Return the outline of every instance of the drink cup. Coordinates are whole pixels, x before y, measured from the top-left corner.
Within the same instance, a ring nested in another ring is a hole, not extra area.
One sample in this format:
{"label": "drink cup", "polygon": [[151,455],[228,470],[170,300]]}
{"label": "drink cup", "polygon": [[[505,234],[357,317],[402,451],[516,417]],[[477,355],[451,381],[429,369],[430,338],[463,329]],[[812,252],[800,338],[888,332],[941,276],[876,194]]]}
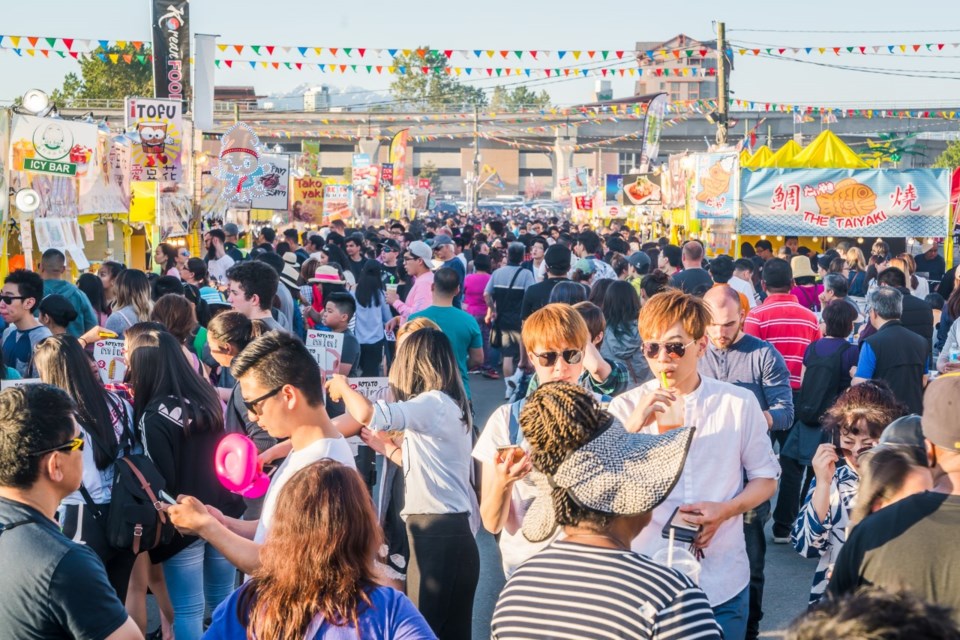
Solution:
{"label": "drink cup", "polygon": [[671,552],[671,547],[665,547],[659,550],[653,555],[652,560],[660,564],[676,570],[684,574],[692,580],[695,584],[699,584],[699,578],[702,568],[700,562],[684,547],[674,545]]}
{"label": "drink cup", "polygon": [[669,431],[683,426],[684,422],[684,404],[682,399],[678,398],[677,400],[667,404],[664,412],[655,414],[659,433],[665,433]]}
{"label": "drink cup", "polygon": [[398,289],[398,284],[395,283],[391,283],[386,285],[386,290],[388,293],[392,293],[396,294]]}

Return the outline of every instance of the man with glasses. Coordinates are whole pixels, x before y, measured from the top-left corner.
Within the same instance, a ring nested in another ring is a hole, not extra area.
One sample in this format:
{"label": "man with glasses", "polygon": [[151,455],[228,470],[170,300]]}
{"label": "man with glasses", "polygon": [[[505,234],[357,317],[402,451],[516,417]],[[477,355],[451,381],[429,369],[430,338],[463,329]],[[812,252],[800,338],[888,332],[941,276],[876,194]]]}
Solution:
{"label": "man with glasses", "polygon": [[0,393],[0,567],[0,628],[5,638],[105,638],[109,640],[143,638],[134,621],[130,618],[109,582],[103,564],[92,550],[67,538],[56,522],[56,512],[62,499],[77,490],[81,483],[83,469],[82,450],[85,444],[75,417],[75,405],[65,392],[51,385],[39,384],[8,389]]}
{"label": "man with glasses", "polygon": [[[655,379],[616,397],[608,410],[631,431],[657,434],[682,425],[696,428],[683,473],[667,500],[652,511],[652,521],[631,544],[634,551],[651,556],[669,543],[660,535],[666,525],[677,518],[699,529],[692,548],[701,560],[700,586],[706,594],[726,638],[744,638],[747,630],[750,573],[745,543],[742,515],[769,499],[775,491],[780,470],[767,433],[767,421],[756,398],[749,390],[699,374],[698,365],[707,348],[706,330],[711,321],[709,311],[701,299],[674,290],[654,295],[641,309],[639,324],[644,354]],[[668,412],[681,414],[672,421],[660,416]]]}
{"label": "man with glasses", "polygon": [[403,255],[403,265],[407,273],[415,279],[413,285],[409,291],[405,300],[401,300],[396,292],[390,290],[386,294],[386,300],[399,314],[403,322],[412,314],[429,307],[432,303],[432,292],[434,264],[430,247],[422,241],[413,241]]}
{"label": "man with glasses", "polygon": [[250,521],[212,515],[198,499],[187,496],[178,497],[178,504],[167,509],[173,523],[184,535],[198,535],[211,544],[242,572],[250,574],[260,565],[259,550],[270,527],[281,489],[298,471],[321,459],[331,459],[355,469],[354,455],[349,445],[330,419],[324,407],[323,382],[317,362],[299,339],[283,332],[270,332],[254,340],[232,361],[231,372],[238,381],[249,417],[274,438],[287,440],[262,455],[271,459],[287,457],[273,475],[259,519]]}
{"label": "man with glasses", "polygon": [[28,378],[39,377],[32,363],[35,346],[44,339],[52,335],[49,329],[41,324],[33,314],[44,294],[44,282],[38,274],[20,268],[7,275],[0,293],[0,315],[8,325],[2,336],[2,348],[4,364],[8,367],[16,370],[21,377]]}

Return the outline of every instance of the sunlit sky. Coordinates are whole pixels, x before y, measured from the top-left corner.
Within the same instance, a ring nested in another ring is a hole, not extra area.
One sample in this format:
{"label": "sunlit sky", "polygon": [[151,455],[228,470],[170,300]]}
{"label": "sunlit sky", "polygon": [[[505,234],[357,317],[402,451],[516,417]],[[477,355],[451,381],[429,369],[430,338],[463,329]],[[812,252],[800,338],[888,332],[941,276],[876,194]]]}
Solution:
{"label": "sunlit sky", "polygon": [[[867,3],[813,0],[797,3],[701,1],[597,4],[557,0],[548,3],[489,0],[482,2],[423,0],[412,4],[374,0],[331,3],[302,0],[234,1],[192,0],[191,31],[218,34],[222,43],[377,49],[430,47],[440,49],[632,50],[637,41],[664,41],[681,32],[698,39],[714,39],[713,20],[724,20],[734,48],[865,46],[899,44],[944,43],[944,50],[914,54],[836,55],[832,53],[794,56],[806,63],[735,56],[731,85],[736,98],[766,102],[839,106],[960,106],[960,46],[960,14],[954,2],[939,0],[913,4],[884,0]],[[150,0],[36,0],[14,3],[8,0],[0,34],[7,35],[150,41]],[[318,71],[254,70],[218,69],[217,85],[253,85],[259,94],[283,93],[305,83],[384,91],[390,79],[364,74],[327,75]],[[74,60],[18,57],[9,50],[0,52],[0,100],[10,100],[33,86],[49,91],[59,86],[65,74],[80,69]],[[549,91],[556,105],[590,100],[596,78],[581,79],[538,79],[527,82],[532,87]],[[634,80],[613,81],[614,98],[633,94]],[[467,82],[487,88],[517,80],[472,79]],[[456,56],[454,64],[461,66],[499,66],[493,61],[468,61]],[[296,49],[270,60],[302,61]],[[874,69],[873,73],[826,67],[822,64]],[[548,66],[528,59],[508,66]],[[390,64],[386,51],[377,61],[365,64]],[[309,58],[314,62],[333,62],[333,58]],[[233,58],[256,59],[246,52]],[[563,67],[571,58],[551,64]]]}

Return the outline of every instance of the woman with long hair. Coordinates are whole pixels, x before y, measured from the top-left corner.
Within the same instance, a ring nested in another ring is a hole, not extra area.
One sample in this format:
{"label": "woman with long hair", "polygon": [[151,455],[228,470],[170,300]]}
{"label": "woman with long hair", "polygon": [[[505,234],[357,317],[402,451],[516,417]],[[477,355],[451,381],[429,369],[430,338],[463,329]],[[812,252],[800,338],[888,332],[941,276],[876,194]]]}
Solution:
{"label": "woman with long hair", "polygon": [[814,577],[809,599],[810,606],[817,603],[823,595],[838,555],[846,539],[851,510],[857,499],[860,484],[859,467],[861,456],[875,446],[886,426],[906,413],[906,406],[899,401],[885,382],[868,381],[849,388],[841,394],[822,419],[824,431],[832,436],[831,441],[820,445],[812,459],[814,477],[791,533],[791,539],[796,550],[805,557],[820,559]]}
{"label": "woman with long hair", "polygon": [[115,288],[115,284],[118,277],[127,267],[121,263],[114,261],[104,261],[101,265],[97,273],[103,285],[104,297],[104,302],[112,308],[117,308],[114,304],[116,293]]}
{"label": "woman with long hair", "polygon": [[[960,316],[960,271],[957,271],[954,277],[954,288],[943,306],[939,324],[937,329],[935,349],[939,354],[937,362],[937,369],[941,372],[960,370],[960,362],[950,362],[949,354],[953,351],[960,351],[960,340],[958,340],[958,332],[960,325],[956,321]],[[954,367],[946,367],[949,363]]]}
{"label": "woman with long hair", "polygon": [[862,297],[866,295],[868,282],[867,279],[867,265],[863,252],[857,247],[851,247],[845,254],[846,269],[849,286],[848,295],[856,297]]}
{"label": "woman with long hair", "polygon": [[639,335],[638,320],[640,309],[640,301],[633,286],[626,281],[613,281],[608,288],[601,307],[606,321],[605,335],[600,347],[600,352],[603,357],[609,360],[622,362],[629,373],[630,381],[628,388],[632,388],[652,378],[648,365],[642,351],[642,342]]}
{"label": "woman with long hair", "polygon": [[150,320],[162,324],[170,334],[174,336],[180,344],[184,354],[191,363],[195,370],[201,371],[199,357],[191,349],[191,343],[194,336],[194,332],[198,325],[195,306],[182,295],[169,293],[160,297],[155,303],[150,315]]}
{"label": "woman with long hair", "polygon": [[907,285],[913,295],[923,300],[930,292],[929,281],[925,278],[917,275],[917,268],[915,259],[913,255],[909,253],[901,253],[897,258],[891,261],[891,266],[901,266],[894,263],[898,258],[903,264],[902,268],[907,277]]}
{"label": "woman with long hair", "polygon": [[104,389],[90,359],[76,338],[68,333],[47,338],[38,345],[34,354],[34,361],[42,382],[62,388],[76,402],[78,422],[86,445],[81,453],[84,459],[81,489],[61,500],[60,524],[67,537],[81,542],[98,555],[103,563],[109,580],[121,601],[125,600],[135,556],[131,550],[112,547],[106,539],[104,524],[109,512],[114,476],[114,462],[125,454],[138,451],[141,447],[134,436],[132,407],[121,397]]}
{"label": "woman with long hair", "polygon": [[134,269],[125,269],[117,277],[113,285],[115,296],[113,307],[114,311],[107,320],[104,328],[122,337],[127,329],[139,322],[145,322],[149,320],[153,304],[151,297],[151,287],[147,274],[142,271]]}
{"label": "woman with long hair", "polygon": [[102,279],[95,274],[89,273],[84,273],[78,277],[76,287],[81,290],[90,302],[96,315],[98,325],[103,326],[111,312],[110,305],[106,298]]}
{"label": "woman with long hair", "polygon": [[372,640],[399,638],[426,639],[435,637],[424,619],[407,597],[392,588],[380,585],[373,561],[382,539],[370,495],[357,472],[326,458],[298,471],[281,490],[271,528],[260,552],[261,564],[249,581],[231,595],[215,612],[205,638],[212,640],[244,638],[267,640],[342,638],[354,637]]}
{"label": "woman with long hair", "polygon": [[553,287],[550,294],[549,303],[564,303],[572,305],[587,300],[589,292],[588,287],[578,282],[568,281],[562,281]]}
{"label": "woman with long hair", "polygon": [[[202,379],[186,358],[179,342],[169,332],[158,330],[153,323],[146,326],[134,325],[125,336],[129,365],[127,380],[134,397],[134,414],[143,438],[145,449],[165,480],[167,493],[173,495],[188,494],[232,517],[239,517],[244,510],[242,498],[227,491],[217,479],[213,462],[217,445],[224,435],[224,420],[219,398],[211,385]],[[177,534],[171,543],[150,551],[151,562],[162,564],[174,612],[174,630],[177,640],[196,640],[202,635],[204,604],[212,611],[232,590],[235,571],[232,565],[211,545],[196,537]]]}
{"label": "woman with long hair", "polygon": [[368,260],[363,266],[357,284],[355,295],[357,303],[355,315],[355,334],[360,346],[360,358],[359,363],[360,375],[364,377],[380,377],[385,343],[385,326],[393,317],[389,306],[385,301],[381,264],[374,260]]}
{"label": "woman with long hair", "polygon": [[607,291],[609,288],[616,280],[605,278],[600,280],[594,281],[591,287],[590,293],[587,300],[595,305],[599,308],[603,307],[603,302]]}
{"label": "woman with long hair", "polygon": [[162,242],[157,245],[154,255],[155,262],[160,268],[160,274],[180,278],[180,274],[177,266],[179,255],[178,249],[168,243]]}
{"label": "woman with long hair", "polygon": [[[479,575],[479,557],[471,521],[478,508],[476,495],[471,484],[471,453],[473,429],[470,408],[449,339],[440,330],[422,329],[411,334],[398,346],[396,359],[389,373],[389,386],[394,402],[382,400],[372,403],[352,388],[344,376],[336,375],[326,386],[333,401],[343,400],[347,411],[367,444],[385,455],[389,461],[402,466],[405,477],[405,504],[401,516],[406,520],[410,550],[410,560],[407,576],[407,593],[440,638],[468,638],[471,634],[473,602]],[[391,437],[390,431],[403,433],[402,450]]]}

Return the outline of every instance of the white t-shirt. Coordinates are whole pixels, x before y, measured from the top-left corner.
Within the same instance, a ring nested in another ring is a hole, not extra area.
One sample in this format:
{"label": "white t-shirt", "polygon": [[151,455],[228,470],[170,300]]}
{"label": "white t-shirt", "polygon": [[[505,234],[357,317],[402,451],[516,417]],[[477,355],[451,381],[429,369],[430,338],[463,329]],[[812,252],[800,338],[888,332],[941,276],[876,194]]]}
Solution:
{"label": "white t-shirt", "polygon": [[350,447],[345,438],[341,437],[335,438],[321,438],[313,442],[303,449],[294,451],[289,455],[275,473],[265,497],[261,514],[254,538],[255,542],[262,544],[270,527],[280,491],[285,485],[297,472],[313,463],[323,459],[331,459],[351,468],[356,468],[354,459]]}
{"label": "white t-shirt", "polygon": [[[499,545],[501,553],[504,575],[508,578],[521,564],[551,543],[560,534],[560,528],[548,539],[541,542],[530,542],[523,536],[521,527],[524,515],[537,494],[537,489],[528,476],[513,484],[510,511],[507,521],[500,534]],[[509,426],[510,404],[504,404],[494,411],[488,420],[473,449],[472,457],[482,463],[494,462],[497,448],[510,445]],[[520,430],[518,445],[526,452],[530,452],[530,446]]]}
{"label": "white t-shirt", "polygon": [[227,254],[218,259],[212,259],[208,260],[207,265],[208,274],[212,281],[222,284],[227,283],[226,271],[236,263],[233,258]]}

